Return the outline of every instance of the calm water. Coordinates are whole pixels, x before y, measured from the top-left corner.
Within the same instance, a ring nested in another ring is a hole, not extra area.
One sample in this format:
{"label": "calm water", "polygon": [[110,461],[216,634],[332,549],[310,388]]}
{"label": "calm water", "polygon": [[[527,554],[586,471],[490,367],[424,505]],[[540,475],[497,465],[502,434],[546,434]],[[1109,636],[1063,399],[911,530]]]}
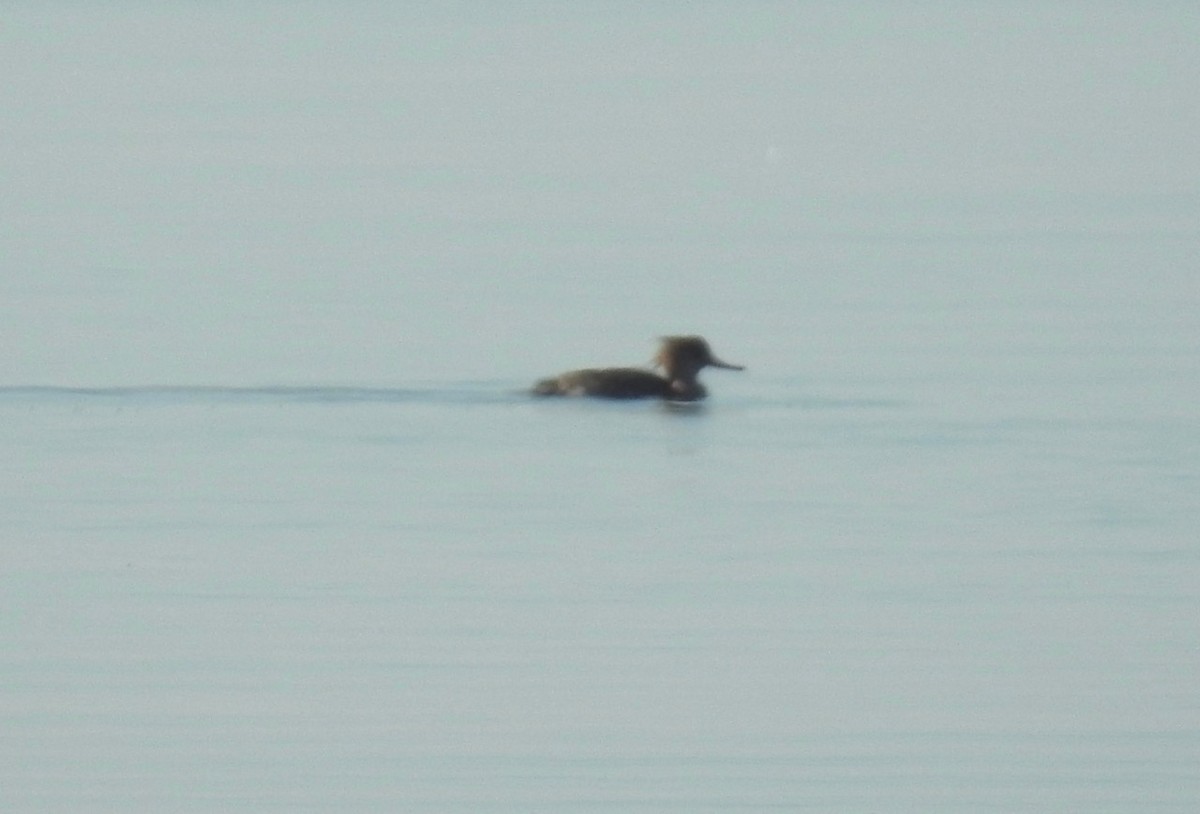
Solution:
{"label": "calm water", "polygon": [[[833,7],[642,6],[616,18],[606,4],[449,6],[405,14],[381,6],[279,8],[251,3],[243,9],[43,6],[6,12],[4,109],[0,329],[0,807],[5,811],[1110,811],[1194,812],[1200,804],[1200,323],[1197,15],[1187,6],[1021,6],[997,13],[951,4]],[[720,356],[749,370],[706,373],[711,400],[697,408],[529,399],[522,388],[568,366],[643,363],[662,332],[704,332]]]}
{"label": "calm water", "polygon": [[727,376],[705,409],[529,401],[502,381],[408,389],[3,391],[4,460],[4,794],[14,810],[593,810],[597,809],[1182,810],[1197,801],[1200,564],[1194,541],[1200,433],[1191,419],[1074,420],[1048,414],[969,420],[942,417],[911,387],[863,399],[846,383],[836,397],[788,379]]}

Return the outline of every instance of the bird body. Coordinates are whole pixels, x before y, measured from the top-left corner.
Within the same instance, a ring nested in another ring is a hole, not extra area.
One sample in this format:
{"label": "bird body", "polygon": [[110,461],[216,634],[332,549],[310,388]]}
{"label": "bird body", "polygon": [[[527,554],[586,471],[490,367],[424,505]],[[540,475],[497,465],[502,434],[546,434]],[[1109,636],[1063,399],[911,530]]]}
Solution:
{"label": "bird body", "polygon": [[655,398],[673,401],[696,401],[705,397],[708,393],[698,379],[699,372],[706,366],[742,371],[743,367],[722,362],[713,355],[706,341],[700,336],[671,336],[662,338],[662,345],[654,360],[655,365],[663,370],[663,375],[642,368],[590,368],[571,371],[536,382],[531,393],[543,396],[586,396],[611,399],[632,399]]}

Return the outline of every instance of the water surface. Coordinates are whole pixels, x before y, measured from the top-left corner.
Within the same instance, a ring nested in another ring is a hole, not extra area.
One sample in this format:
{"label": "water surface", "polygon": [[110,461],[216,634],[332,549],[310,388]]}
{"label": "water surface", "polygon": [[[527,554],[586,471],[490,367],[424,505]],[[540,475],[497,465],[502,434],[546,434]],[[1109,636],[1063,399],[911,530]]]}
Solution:
{"label": "water surface", "polygon": [[[1200,331],[1197,17],[1190,6],[901,4],[702,6],[507,3],[398,10],[384,4],[216,7],[116,3],[101,10],[51,3],[5,11],[0,169],[0,808],[6,811],[1110,811],[1194,812],[1200,802],[1200,633]],[[567,367],[647,362],[661,333],[700,333],[746,373],[708,371],[709,402],[694,407],[531,399],[524,388]]]}

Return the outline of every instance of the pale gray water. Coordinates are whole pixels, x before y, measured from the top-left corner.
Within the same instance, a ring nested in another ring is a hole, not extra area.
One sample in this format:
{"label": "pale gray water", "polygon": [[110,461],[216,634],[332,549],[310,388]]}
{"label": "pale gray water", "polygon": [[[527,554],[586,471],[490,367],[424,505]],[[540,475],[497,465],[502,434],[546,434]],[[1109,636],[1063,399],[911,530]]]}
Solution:
{"label": "pale gray water", "polygon": [[[0,811],[1195,811],[1200,803],[1200,286],[1200,161],[1193,142],[1200,120],[1200,18],[1190,5],[760,5],[447,5],[407,13],[377,5],[198,5],[30,6],[4,10],[0,205]],[[520,391],[538,377],[575,365],[642,363],[659,333],[700,332],[747,373],[707,372],[710,402],[697,409],[530,399]]]}

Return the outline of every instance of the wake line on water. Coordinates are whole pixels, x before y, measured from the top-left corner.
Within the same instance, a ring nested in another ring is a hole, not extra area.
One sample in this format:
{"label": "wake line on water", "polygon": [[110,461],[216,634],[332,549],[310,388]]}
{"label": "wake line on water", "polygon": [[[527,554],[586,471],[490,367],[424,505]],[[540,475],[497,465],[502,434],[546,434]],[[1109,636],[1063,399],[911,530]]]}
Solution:
{"label": "wake line on water", "polygon": [[[0,404],[57,404],[133,406],[204,404],[212,405],[331,404],[416,404],[458,406],[493,406],[526,403],[549,404],[570,402],[595,409],[628,410],[659,402],[562,399],[545,399],[532,396],[528,388],[512,382],[480,382],[433,383],[425,387],[390,388],[365,386],[293,385],[236,386],[216,385],[151,385],[96,387],[33,385],[0,386]],[[684,405],[692,412],[709,406],[734,409],[776,409],[816,411],[892,410],[907,407],[906,402],[892,399],[820,396],[790,392],[775,392],[768,395],[714,398],[702,403]]]}
{"label": "wake line on water", "polygon": [[136,403],[416,403],[492,404],[507,403],[527,396],[515,388],[493,383],[468,384],[423,388],[394,388],[347,386],[247,386],[191,385],[90,387],[50,386],[0,386],[0,400],[15,401],[83,401]]}

